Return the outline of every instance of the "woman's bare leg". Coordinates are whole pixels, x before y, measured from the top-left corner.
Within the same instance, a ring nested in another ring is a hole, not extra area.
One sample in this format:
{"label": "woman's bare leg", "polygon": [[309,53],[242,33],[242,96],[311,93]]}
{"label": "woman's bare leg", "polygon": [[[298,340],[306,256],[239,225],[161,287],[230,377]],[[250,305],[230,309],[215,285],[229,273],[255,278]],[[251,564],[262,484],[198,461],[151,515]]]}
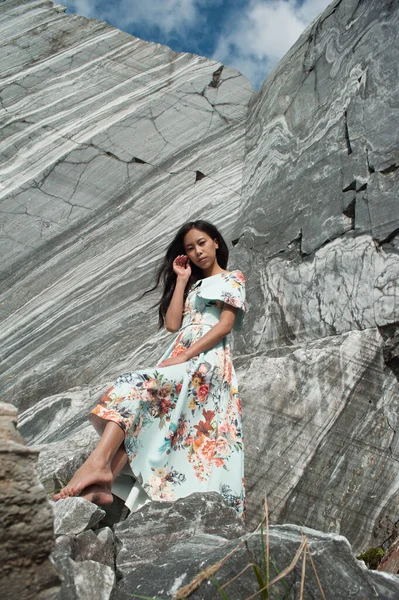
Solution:
{"label": "woman's bare leg", "polygon": [[111,483],[107,485],[90,485],[81,492],[80,496],[92,502],[101,506],[109,505],[113,502],[113,498],[111,490],[113,482],[125,465],[127,461],[127,456],[123,443],[117,451],[112,461],[111,467],[113,479]]}
{"label": "woman's bare leg", "polygon": [[118,467],[123,457],[118,452],[124,440],[124,433],[120,426],[114,422],[108,421],[100,439],[96,447],[82,466],[77,471],[68,484],[59,493],[54,496],[54,500],[74,496],[78,496],[86,488],[93,485],[108,486],[112,484],[113,478],[112,463],[115,456],[117,455],[117,465]]}

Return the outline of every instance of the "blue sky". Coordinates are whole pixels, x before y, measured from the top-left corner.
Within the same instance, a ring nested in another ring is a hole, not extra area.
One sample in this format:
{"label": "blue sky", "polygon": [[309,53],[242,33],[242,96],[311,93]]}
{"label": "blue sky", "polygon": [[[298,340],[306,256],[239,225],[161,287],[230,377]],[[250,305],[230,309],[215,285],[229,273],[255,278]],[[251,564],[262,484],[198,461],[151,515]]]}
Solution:
{"label": "blue sky", "polygon": [[170,46],[174,51],[195,53],[220,61],[224,64],[238,68],[257,89],[268,74],[296,40],[308,24],[325,9],[332,0],[68,0],[59,0],[71,12],[105,21],[121,29],[145,40],[158,42]]}

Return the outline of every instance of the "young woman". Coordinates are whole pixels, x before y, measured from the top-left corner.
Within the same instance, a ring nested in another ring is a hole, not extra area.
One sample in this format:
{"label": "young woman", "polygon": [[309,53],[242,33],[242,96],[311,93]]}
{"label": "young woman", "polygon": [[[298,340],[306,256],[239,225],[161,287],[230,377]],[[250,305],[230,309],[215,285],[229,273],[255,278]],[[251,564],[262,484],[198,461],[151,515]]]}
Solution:
{"label": "young woman", "polygon": [[136,478],[136,485],[126,500],[127,506],[133,511],[149,500],[172,501],[195,492],[216,491],[242,516],[245,504],[243,473],[243,445],[240,403],[227,335],[241,324],[245,303],[245,278],[239,270],[227,271],[228,249],[220,233],[211,223],[201,220],[183,224],[169,247],[157,277],[156,287],[163,282],[163,294],[159,304],[159,323],[169,331],[179,333],[155,368],[127,373],[120,376],[89,415],[90,420],[101,436],[96,448],[66,486],[54,496],[54,500],[79,495],[103,506],[112,502],[111,488],[117,475],[128,465]]}

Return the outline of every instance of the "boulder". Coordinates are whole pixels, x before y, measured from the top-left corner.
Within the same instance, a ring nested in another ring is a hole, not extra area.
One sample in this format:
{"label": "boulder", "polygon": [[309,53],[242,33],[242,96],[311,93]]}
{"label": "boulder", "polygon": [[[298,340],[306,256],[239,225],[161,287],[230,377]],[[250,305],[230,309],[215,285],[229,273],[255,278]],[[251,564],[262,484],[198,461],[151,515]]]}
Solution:
{"label": "boulder", "polygon": [[392,109],[398,92],[396,58],[399,24],[399,3],[386,0],[336,0],[309,26],[257,92],[249,105],[241,205],[235,225],[232,259],[246,273],[250,309],[243,332],[235,336],[245,421],[246,473],[249,491],[249,519],[252,524],[265,494],[270,500],[272,522],[292,522],[347,536],[356,553],[381,544],[395,532],[399,486],[397,418],[398,381],[397,350],[399,271],[398,237],[399,229],[398,111]]}
{"label": "boulder", "polygon": [[0,402],[0,465],[1,499],[2,507],[0,521],[0,535],[1,539],[0,554],[1,569],[0,588],[6,594],[7,600],[54,600],[58,598],[60,580],[56,570],[48,557],[54,547],[53,518],[51,508],[44,489],[40,482],[36,468],[38,456],[37,450],[26,447],[22,438],[16,429],[17,411],[14,406]]}
{"label": "boulder", "polygon": [[66,552],[57,550],[53,555],[54,563],[63,577],[62,587],[57,600],[97,600],[110,600],[115,582],[115,576],[114,572],[110,567],[95,561],[89,560],[81,562],[76,562],[70,558]]}
{"label": "boulder", "polygon": [[61,499],[53,503],[54,521],[54,529],[55,535],[76,535],[88,529],[92,528],[100,522],[105,513],[101,508],[85,499],[80,497],[68,497],[70,498]]}
{"label": "boulder", "polygon": [[114,529],[118,547],[116,566],[119,573],[124,576],[131,572],[139,564],[151,564],[164,552],[185,540],[201,533],[226,539],[234,539],[244,534],[245,530],[243,522],[237,515],[235,510],[227,506],[220,495],[214,491],[205,494],[196,493],[172,503],[166,502],[151,502],[132,514],[124,521],[116,525]]}
{"label": "boulder", "polygon": [[108,526],[95,532],[92,530],[85,531],[75,536],[72,545],[73,549],[72,554],[72,558],[76,561],[84,561],[91,560],[108,566],[115,570],[115,547],[113,531]]}
{"label": "boulder", "polygon": [[[169,536],[170,544],[165,543],[161,551],[158,538],[147,535],[146,561],[138,561],[135,557],[119,583],[113,597],[119,600],[126,600],[134,593],[145,597],[170,598],[181,599],[187,597],[202,600],[218,598],[217,586],[226,585],[225,593],[233,600],[241,600],[259,592],[259,584],[250,563],[257,563],[261,569],[265,554],[266,537],[265,532],[259,531],[229,539],[222,535],[219,527],[219,533],[210,534],[193,530],[177,541]],[[294,562],[296,566],[279,582],[275,583],[271,589],[276,594],[293,600],[299,599],[303,554],[296,555],[305,537],[307,552],[304,597],[320,597],[319,584],[312,566],[311,558],[322,588],[327,598],[332,589],[336,600],[348,600],[358,598],[394,600],[399,593],[399,578],[374,575],[366,569],[364,563],[355,559],[346,538],[335,534],[326,534],[303,527],[292,525],[271,526],[268,534],[270,557],[270,582]],[[204,495],[207,501],[202,516],[217,520],[218,513],[217,500],[210,495]],[[158,527],[168,529],[169,522],[166,511],[158,522]],[[197,494],[186,499],[186,511],[190,504],[198,504]],[[202,576],[200,585],[190,585],[204,571],[207,575]],[[139,532],[137,549],[139,558],[142,552]]]}
{"label": "boulder", "polygon": [[[383,358],[383,340],[375,328],[321,339],[307,344],[287,347],[283,355],[251,358],[248,367],[241,372],[246,442],[250,449],[246,456],[247,481],[252,500],[248,513],[248,525],[256,526],[264,495],[268,498],[273,521],[305,523],[325,532],[345,532],[351,540],[356,553],[389,537],[396,521],[395,492],[387,499],[385,489],[395,489],[399,451],[399,440],[396,433],[399,392],[399,385],[393,374],[387,375]],[[375,514],[388,504],[392,525],[383,520],[376,522]],[[374,484],[371,493],[370,480]]]}

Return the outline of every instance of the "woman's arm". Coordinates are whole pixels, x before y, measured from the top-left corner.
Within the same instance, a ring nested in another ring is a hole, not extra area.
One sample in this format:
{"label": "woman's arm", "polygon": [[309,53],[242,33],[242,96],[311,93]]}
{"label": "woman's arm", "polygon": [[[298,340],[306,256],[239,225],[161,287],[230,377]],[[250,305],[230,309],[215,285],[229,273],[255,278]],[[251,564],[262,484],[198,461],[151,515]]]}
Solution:
{"label": "woman's arm", "polygon": [[172,298],[166,313],[165,318],[165,328],[170,332],[174,332],[178,331],[182,323],[183,309],[184,293],[187,281],[177,278],[176,285],[173,293]]}
{"label": "woman's arm", "polygon": [[238,309],[226,304],[225,303],[220,316],[219,322],[212,327],[205,335],[192,345],[184,352],[174,357],[166,359],[157,366],[164,367],[182,363],[187,361],[213,347],[230,332],[233,326]]}
{"label": "woman's arm", "polygon": [[189,264],[187,256],[180,255],[173,261],[173,269],[177,276],[175,288],[168,308],[165,317],[165,326],[168,331],[173,332],[178,331],[182,323],[184,299],[184,294],[187,283],[191,275],[191,268]]}

